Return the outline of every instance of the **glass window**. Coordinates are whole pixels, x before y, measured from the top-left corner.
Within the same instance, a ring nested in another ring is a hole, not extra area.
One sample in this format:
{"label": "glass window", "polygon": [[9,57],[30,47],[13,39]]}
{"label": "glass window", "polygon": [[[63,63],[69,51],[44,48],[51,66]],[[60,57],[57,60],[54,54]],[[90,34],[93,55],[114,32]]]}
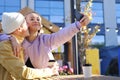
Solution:
{"label": "glass window", "polygon": [[64,23],[64,21],[63,18],[64,20],[63,16],[50,16],[50,21],[54,23]]}
{"label": "glass window", "polygon": [[120,0],[116,0],[116,3],[120,3]]}
{"label": "glass window", "polygon": [[3,6],[5,1],[4,0],[0,0],[0,6]]}
{"label": "glass window", "polygon": [[64,15],[63,10],[63,9],[52,8],[50,11],[50,15],[56,15],[63,16]]}
{"label": "glass window", "polygon": [[120,0],[116,0],[116,16],[117,26],[119,31],[118,32],[118,43],[120,46]]}
{"label": "glass window", "polygon": [[1,7],[0,5],[0,13],[3,13],[4,11],[4,7]]}
{"label": "glass window", "polygon": [[117,23],[120,23],[120,17],[118,18],[117,19]]}
{"label": "glass window", "polygon": [[[92,20],[90,25],[92,29],[93,28],[94,28],[95,25],[100,25],[101,28],[99,29],[101,29],[99,33],[98,31],[99,35],[96,35],[96,36],[92,38],[91,44],[96,44],[97,43],[104,44],[104,30],[103,32],[104,26],[104,21],[103,17],[104,19],[103,14],[103,2],[102,1],[94,0],[92,3],[92,16],[93,14]],[[88,0],[81,0],[84,2],[81,3],[81,7],[82,11],[83,11],[86,4],[87,4]]]}
{"label": "glass window", "polygon": [[49,8],[50,4],[49,5],[49,1],[40,1],[36,0],[35,2],[35,6],[38,7],[39,7],[43,8],[41,7],[45,8],[45,7]]}
{"label": "glass window", "polygon": [[[93,20],[90,22],[95,24],[99,23],[102,23],[103,25],[103,6],[102,8],[103,4],[104,3],[97,2],[93,2],[92,9],[93,16]],[[87,3],[88,2],[83,2],[82,1],[81,6],[82,11],[84,11],[84,8]]]}
{"label": "glass window", "polygon": [[2,14],[0,14],[0,22],[2,18]]}
{"label": "glass window", "polygon": [[35,11],[37,12],[41,15],[47,17],[45,18],[52,22],[55,23],[64,23],[63,19],[64,17],[64,0],[35,0]]}
{"label": "glass window", "polygon": [[[5,12],[15,12],[20,10],[21,4],[21,0],[11,0],[13,1],[7,0],[0,0],[0,17],[4,11]],[[0,18],[1,21],[1,16]]]}
{"label": "glass window", "polygon": [[5,5],[8,6],[20,6],[20,0],[15,0],[9,1],[11,0],[5,0]]}
{"label": "glass window", "polygon": [[103,3],[93,2],[92,9],[95,10],[102,10],[103,9],[102,5],[103,7]]}
{"label": "glass window", "polygon": [[50,3],[50,7],[53,8],[62,8],[62,10],[64,5],[63,2],[57,1],[53,1],[55,2],[51,1]]}
{"label": "glass window", "polygon": [[42,8],[36,7],[36,10],[35,11],[39,13],[41,15],[50,15],[50,11],[49,8]]}
{"label": "glass window", "polygon": [[99,17],[93,17],[92,22],[91,20],[91,25],[92,23],[99,24],[99,23],[102,24],[103,22],[103,18]]}
{"label": "glass window", "polygon": [[5,7],[5,12],[17,12],[21,9],[19,7]]}
{"label": "glass window", "polygon": [[120,3],[118,4],[117,2],[116,7],[116,13],[117,23],[120,23]]}
{"label": "glass window", "polygon": [[100,35],[99,36],[95,36],[92,40],[91,42],[94,44],[99,43],[104,43],[104,36]]}
{"label": "glass window", "polygon": [[93,19],[92,23],[102,23],[103,25],[103,10],[102,3],[93,3],[92,9],[93,13],[93,17],[94,21]]}

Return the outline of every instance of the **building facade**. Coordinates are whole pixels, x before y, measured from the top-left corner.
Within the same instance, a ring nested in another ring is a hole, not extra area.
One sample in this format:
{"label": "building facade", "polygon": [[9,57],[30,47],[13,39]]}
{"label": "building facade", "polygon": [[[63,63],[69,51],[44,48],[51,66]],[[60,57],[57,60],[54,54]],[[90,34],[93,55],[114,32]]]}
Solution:
{"label": "building facade", "polygon": [[[1,21],[1,16],[3,12],[11,12],[18,11],[23,8],[27,6],[32,9],[34,10],[44,17],[51,22],[58,25],[58,26],[62,28],[63,27],[65,26],[65,1],[63,0],[11,0],[13,1],[5,0],[0,0],[0,19]],[[106,42],[106,40],[105,34],[109,33],[105,31],[108,31],[108,29],[113,31],[113,28],[112,28],[108,25],[107,24],[105,28],[105,14],[103,10],[105,10],[104,7],[106,3],[107,5],[107,0],[105,4],[105,0],[93,0],[93,5],[92,9],[93,13],[93,19],[90,25],[92,25],[90,26],[96,25],[96,24],[101,26],[101,31],[97,34],[99,35],[95,37],[92,42],[95,43],[97,42],[104,43]],[[120,4],[120,0],[116,0],[116,1],[114,0],[113,3],[115,2],[115,4],[114,11],[111,11],[111,13],[114,12],[115,16],[115,23],[116,25],[114,31],[118,32],[117,33],[117,39],[119,45],[120,43],[119,35],[120,33],[120,14],[119,16],[120,12],[120,8],[119,10]],[[89,0],[82,0],[82,2],[80,8],[83,9],[85,5],[85,3]],[[105,13],[108,14],[109,14],[109,13]],[[98,39],[99,36],[99,41]],[[68,5],[67,3],[66,5]]]}

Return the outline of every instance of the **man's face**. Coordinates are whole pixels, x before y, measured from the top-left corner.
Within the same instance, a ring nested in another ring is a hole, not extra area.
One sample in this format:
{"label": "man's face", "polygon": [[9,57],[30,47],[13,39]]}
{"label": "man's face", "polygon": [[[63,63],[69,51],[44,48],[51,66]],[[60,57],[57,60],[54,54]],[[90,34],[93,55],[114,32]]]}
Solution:
{"label": "man's face", "polygon": [[29,36],[28,25],[27,27],[26,21],[24,21],[20,28],[20,33],[21,33],[23,37]]}

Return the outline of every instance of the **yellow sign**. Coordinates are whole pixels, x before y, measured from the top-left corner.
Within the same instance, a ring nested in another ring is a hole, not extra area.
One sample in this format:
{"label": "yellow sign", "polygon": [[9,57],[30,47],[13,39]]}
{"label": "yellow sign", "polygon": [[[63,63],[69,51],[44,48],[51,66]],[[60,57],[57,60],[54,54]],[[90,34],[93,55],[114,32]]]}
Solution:
{"label": "yellow sign", "polygon": [[92,74],[100,74],[100,65],[99,54],[99,50],[97,49],[86,49],[86,61],[87,63],[91,63],[92,65]]}

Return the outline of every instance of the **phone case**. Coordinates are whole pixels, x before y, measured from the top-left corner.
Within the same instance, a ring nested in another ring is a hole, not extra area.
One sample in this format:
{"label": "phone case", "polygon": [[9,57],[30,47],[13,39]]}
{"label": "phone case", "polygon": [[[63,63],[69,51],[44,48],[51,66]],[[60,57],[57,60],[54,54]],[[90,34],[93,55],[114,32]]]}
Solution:
{"label": "phone case", "polygon": [[75,10],[75,17],[77,21],[80,21],[83,17],[83,13],[82,15],[79,11]]}

